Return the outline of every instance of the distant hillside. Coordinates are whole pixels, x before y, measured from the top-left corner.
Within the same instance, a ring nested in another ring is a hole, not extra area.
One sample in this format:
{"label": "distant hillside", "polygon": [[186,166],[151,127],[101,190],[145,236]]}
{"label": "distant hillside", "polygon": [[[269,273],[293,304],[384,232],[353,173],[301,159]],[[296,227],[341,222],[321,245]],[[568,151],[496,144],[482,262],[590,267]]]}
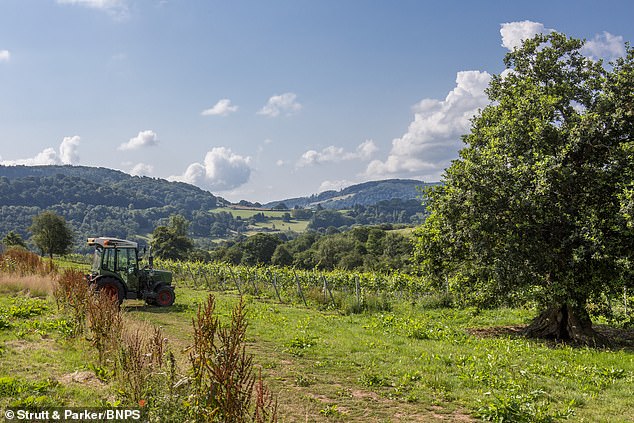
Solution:
{"label": "distant hillside", "polygon": [[390,180],[374,181],[353,185],[339,191],[331,190],[305,197],[292,198],[273,202],[266,204],[265,207],[274,207],[282,203],[290,209],[297,207],[304,208],[313,208],[319,205],[324,208],[340,210],[345,209],[350,209],[356,206],[372,206],[385,201],[390,201],[396,199],[405,200],[416,200],[421,202],[421,192],[419,188],[436,184],[414,180],[388,179]]}
{"label": "distant hillside", "polygon": [[157,223],[175,213],[182,214],[191,220],[195,216],[208,218],[209,210],[225,205],[226,201],[192,185],[153,178],[134,176],[112,169],[78,166],[0,166],[0,237],[12,230],[26,236],[33,217],[45,209],[52,210],[65,217],[79,235],[108,235],[124,237],[151,232]]}
{"label": "distant hillside", "polygon": [[[51,210],[64,217],[76,233],[78,249],[82,246],[87,236],[111,236],[140,240],[160,225],[166,223],[171,214],[182,214],[190,223],[190,235],[207,245],[213,240],[229,239],[260,231],[280,233],[309,230],[324,230],[330,227],[349,227],[353,225],[375,225],[385,223],[418,224],[424,220],[426,213],[421,201],[419,187],[428,185],[420,181],[408,180],[390,180],[369,182],[352,186],[340,191],[329,191],[311,196],[269,203],[248,216],[239,210],[230,208],[227,201],[192,185],[155,178],[133,176],[113,169],[79,166],[0,166],[0,239],[10,231],[16,231],[26,239],[31,235],[28,231],[33,217],[45,210]],[[280,204],[296,210],[266,214],[261,211]],[[347,210],[336,214],[331,209]]]}

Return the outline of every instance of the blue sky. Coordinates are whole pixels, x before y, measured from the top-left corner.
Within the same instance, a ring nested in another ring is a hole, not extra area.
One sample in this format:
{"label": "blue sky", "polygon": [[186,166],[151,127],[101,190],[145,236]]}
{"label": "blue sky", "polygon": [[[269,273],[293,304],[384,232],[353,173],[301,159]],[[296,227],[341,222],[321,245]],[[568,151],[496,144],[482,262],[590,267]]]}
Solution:
{"label": "blue sky", "polygon": [[187,181],[235,202],[242,199],[264,202],[340,188],[363,181],[399,177],[436,181],[461,147],[460,136],[469,130],[469,117],[488,102],[484,90],[491,75],[503,72],[503,55],[523,38],[552,30],[588,40],[586,55],[611,59],[623,53],[623,42],[634,41],[634,1],[424,1],[326,0],[300,1],[66,0],[1,0],[0,5],[0,164],[71,164],[115,168],[129,173]]}

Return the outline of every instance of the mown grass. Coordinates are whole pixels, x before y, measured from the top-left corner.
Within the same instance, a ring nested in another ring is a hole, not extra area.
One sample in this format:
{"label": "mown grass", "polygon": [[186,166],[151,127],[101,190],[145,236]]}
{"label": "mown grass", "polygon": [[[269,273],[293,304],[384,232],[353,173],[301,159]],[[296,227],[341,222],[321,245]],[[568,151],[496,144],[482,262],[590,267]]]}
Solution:
{"label": "mown grass", "polygon": [[[512,336],[512,331],[493,330],[489,328],[513,328],[528,322],[534,314],[533,310],[507,309],[485,311],[449,309],[403,303],[394,303],[391,311],[349,315],[294,306],[248,297],[246,301],[248,351],[254,355],[254,363],[262,368],[262,376],[278,399],[280,421],[465,421],[474,420],[544,422],[564,420],[579,422],[634,422],[634,353],[629,350],[600,350],[548,344]],[[35,296],[28,289],[0,289],[0,408],[23,405],[54,405],[97,406],[117,402],[116,386],[106,377],[101,382],[97,353],[85,338],[68,336],[72,326],[59,311],[48,293]],[[186,367],[192,342],[192,319],[209,292],[179,287],[175,306],[168,308],[149,307],[138,301],[125,302],[122,308],[129,324],[143,328],[146,322],[161,327],[181,369]],[[216,311],[222,322],[228,323],[239,296],[232,293],[216,293]]]}

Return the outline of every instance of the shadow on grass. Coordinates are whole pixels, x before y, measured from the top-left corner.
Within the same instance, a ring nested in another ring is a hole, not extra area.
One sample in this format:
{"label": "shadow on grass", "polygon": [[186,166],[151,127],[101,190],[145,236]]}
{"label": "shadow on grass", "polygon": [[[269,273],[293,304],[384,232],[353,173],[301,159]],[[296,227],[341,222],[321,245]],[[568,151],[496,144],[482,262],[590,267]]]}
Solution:
{"label": "shadow on grass", "polygon": [[165,307],[161,307],[147,304],[143,303],[144,304],[125,304],[124,308],[127,312],[134,313],[138,312],[159,314],[172,313],[182,313],[192,311],[196,310],[190,306],[186,304],[182,304],[178,303],[171,306]]}
{"label": "shadow on grass", "polygon": [[[634,329],[630,328],[618,328],[605,325],[594,325],[595,331],[607,338],[610,342],[610,349],[620,349],[634,353]],[[504,337],[517,338],[524,338],[522,332],[526,325],[513,325],[511,326],[504,326],[481,328],[472,328],[467,330],[468,333],[477,338],[500,338]],[[552,340],[545,339],[540,342],[552,347],[559,345],[563,343]],[[530,338],[534,341],[538,342],[541,340]]]}

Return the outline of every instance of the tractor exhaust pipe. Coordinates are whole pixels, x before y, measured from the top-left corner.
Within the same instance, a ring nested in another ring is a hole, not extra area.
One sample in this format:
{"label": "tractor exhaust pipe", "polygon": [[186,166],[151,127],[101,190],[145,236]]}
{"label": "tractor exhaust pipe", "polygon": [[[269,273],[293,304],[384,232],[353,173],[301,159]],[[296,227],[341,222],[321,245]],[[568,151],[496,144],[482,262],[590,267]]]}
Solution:
{"label": "tractor exhaust pipe", "polygon": [[149,268],[152,272],[154,264],[154,259],[152,251],[152,247],[150,244],[149,250],[149,254],[148,259]]}

